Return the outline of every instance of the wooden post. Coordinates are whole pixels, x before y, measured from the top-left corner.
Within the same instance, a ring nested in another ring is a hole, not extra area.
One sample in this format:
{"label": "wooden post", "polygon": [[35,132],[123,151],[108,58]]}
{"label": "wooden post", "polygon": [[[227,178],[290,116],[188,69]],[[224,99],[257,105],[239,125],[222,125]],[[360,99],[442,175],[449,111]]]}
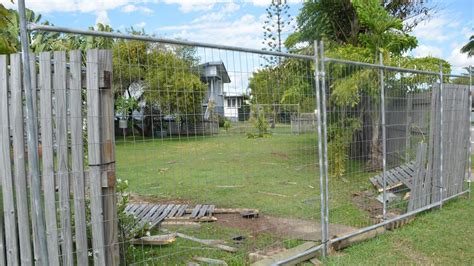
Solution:
{"label": "wooden post", "polygon": [[90,204],[92,231],[93,238],[92,242],[94,263],[96,265],[106,265],[105,259],[103,211],[102,195],[101,166],[100,118],[99,70],[98,49],[92,49],[87,51],[87,60],[86,64],[87,70],[87,118],[88,140],[88,155],[90,171]]}
{"label": "wooden post", "polygon": [[114,95],[112,87],[112,50],[99,50],[100,98],[100,109],[101,141],[101,148],[102,180],[106,181],[103,185],[102,191],[104,212],[104,229],[106,265],[118,265],[120,260],[119,255],[118,238],[118,226],[116,200],[116,193],[115,158],[114,117]]}

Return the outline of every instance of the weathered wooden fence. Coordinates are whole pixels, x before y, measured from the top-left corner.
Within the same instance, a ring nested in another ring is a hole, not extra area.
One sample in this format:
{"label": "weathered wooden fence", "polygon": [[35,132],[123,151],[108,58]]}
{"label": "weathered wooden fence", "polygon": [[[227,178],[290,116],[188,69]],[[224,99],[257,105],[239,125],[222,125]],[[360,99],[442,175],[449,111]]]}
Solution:
{"label": "weathered wooden fence", "polygon": [[114,116],[112,81],[112,54],[110,50],[88,50],[85,57],[80,51],[60,52],[45,52],[31,56],[32,82],[35,93],[35,108],[39,115],[38,131],[40,135],[40,154],[43,203],[44,207],[40,211],[45,219],[48,258],[40,258],[38,242],[33,236],[36,229],[31,222],[33,209],[33,205],[29,205],[28,179],[25,143],[25,123],[20,54],[0,55],[0,176],[2,189],[3,215],[0,219],[0,265],[32,265],[39,261],[44,265],[87,265],[92,262],[96,265],[118,265],[118,252],[115,183]]}

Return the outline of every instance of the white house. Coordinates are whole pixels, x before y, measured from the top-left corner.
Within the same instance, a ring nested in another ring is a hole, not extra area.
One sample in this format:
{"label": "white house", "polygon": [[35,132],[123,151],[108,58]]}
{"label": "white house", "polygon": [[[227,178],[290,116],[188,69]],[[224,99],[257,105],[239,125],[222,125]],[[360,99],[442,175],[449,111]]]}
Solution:
{"label": "white house", "polygon": [[208,84],[208,90],[204,99],[203,100],[202,105],[205,113],[204,117],[207,119],[209,115],[208,105],[210,101],[214,102],[214,112],[220,115],[224,115],[224,84],[231,82],[230,78],[223,62],[221,61],[217,61],[215,62],[209,62],[199,65],[201,80],[207,84]]}
{"label": "white house", "polygon": [[224,116],[230,120],[235,122],[238,121],[238,113],[239,109],[242,105],[244,102],[244,97],[242,93],[224,92]]}

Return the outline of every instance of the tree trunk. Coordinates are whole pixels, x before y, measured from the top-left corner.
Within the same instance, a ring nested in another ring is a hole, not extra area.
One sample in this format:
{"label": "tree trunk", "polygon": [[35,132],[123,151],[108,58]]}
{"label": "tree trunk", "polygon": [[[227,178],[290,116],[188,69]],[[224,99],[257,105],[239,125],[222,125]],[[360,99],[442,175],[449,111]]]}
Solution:
{"label": "tree trunk", "polygon": [[370,145],[370,158],[367,165],[368,170],[373,171],[379,170],[382,169],[382,164],[383,158],[380,139],[380,116],[378,112],[375,112],[371,114],[372,122],[372,135]]}

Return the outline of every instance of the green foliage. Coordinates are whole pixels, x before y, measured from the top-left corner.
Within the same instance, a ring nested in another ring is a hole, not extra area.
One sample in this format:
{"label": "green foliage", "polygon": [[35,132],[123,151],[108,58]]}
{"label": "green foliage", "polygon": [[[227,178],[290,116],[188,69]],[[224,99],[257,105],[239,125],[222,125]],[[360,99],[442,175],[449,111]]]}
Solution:
{"label": "green foliage", "polygon": [[128,192],[128,180],[123,181],[120,179],[117,180],[116,188],[118,197],[117,202],[117,211],[119,231],[119,243],[121,243],[121,251],[122,260],[124,260],[128,263],[134,263],[134,259],[133,255],[138,249],[133,245],[129,243],[132,239],[150,235],[150,228],[148,223],[142,224],[138,224],[134,216],[125,212],[125,207],[129,204],[130,196]]}
{"label": "green foliage", "polygon": [[346,166],[348,158],[349,147],[351,143],[354,132],[361,129],[361,121],[356,118],[340,118],[336,120],[336,122],[331,124],[328,128],[328,144],[329,172],[333,175],[337,177],[342,177],[346,170]]}
{"label": "green foliage", "polygon": [[138,102],[135,98],[131,97],[127,98],[123,96],[119,96],[115,101],[115,109],[116,113],[120,113],[121,115],[121,119],[127,119],[127,118],[131,112],[139,107]]}
{"label": "green foliage", "polygon": [[231,128],[232,126],[232,122],[230,120],[226,119],[225,120],[223,126],[227,133]]}
{"label": "green foliage", "polygon": [[474,56],[474,35],[471,35],[471,36],[468,43],[460,49],[462,53],[467,53],[469,57]]}
{"label": "green foliage", "polygon": [[253,105],[252,110],[253,108],[252,112],[253,116],[250,119],[250,121],[254,126],[257,130],[257,134],[247,133],[247,137],[249,138],[253,138],[257,137],[261,138],[265,137],[269,135],[268,129],[269,125],[269,123],[267,120],[265,113],[264,108],[263,108],[259,106],[255,107]]}

